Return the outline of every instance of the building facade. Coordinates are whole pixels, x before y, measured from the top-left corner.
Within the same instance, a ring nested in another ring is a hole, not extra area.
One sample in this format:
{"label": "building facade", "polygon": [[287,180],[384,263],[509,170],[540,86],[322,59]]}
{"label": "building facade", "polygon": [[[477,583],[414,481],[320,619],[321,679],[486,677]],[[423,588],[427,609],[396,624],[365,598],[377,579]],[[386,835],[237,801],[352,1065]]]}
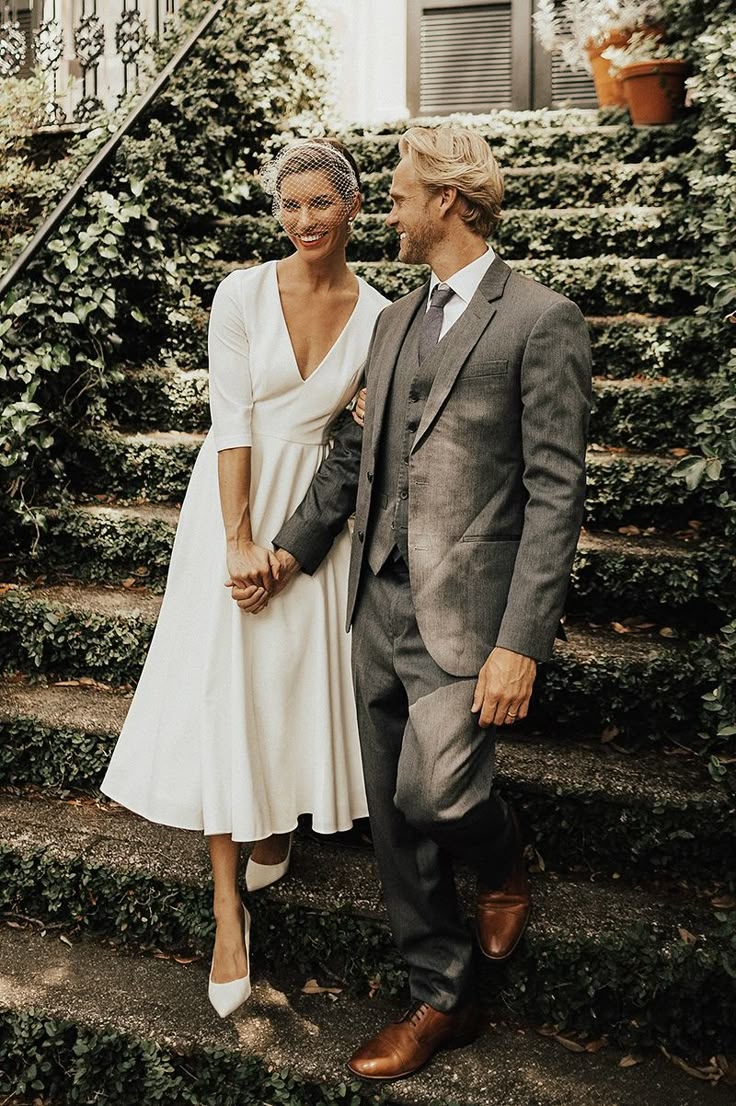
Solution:
{"label": "building facade", "polygon": [[[330,25],[337,58],[336,102],[344,121],[369,124],[397,120],[410,116],[563,106],[595,107],[593,85],[587,74],[575,74],[537,46],[532,29],[533,0],[311,0]],[[0,0],[0,78],[27,74],[37,65],[44,71],[49,85],[48,122],[85,121],[101,107],[110,108],[135,84],[141,54],[150,39],[163,33],[180,0]]]}
{"label": "building facade", "polygon": [[369,123],[417,115],[442,115],[454,112],[486,112],[502,109],[525,109],[569,106],[592,108],[596,106],[593,84],[587,73],[574,73],[556,56],[549,56],[534,39],[532,21],[535,0],[314,0],[331,24],[339,57],[338,72],[339,106],[347,119]]}

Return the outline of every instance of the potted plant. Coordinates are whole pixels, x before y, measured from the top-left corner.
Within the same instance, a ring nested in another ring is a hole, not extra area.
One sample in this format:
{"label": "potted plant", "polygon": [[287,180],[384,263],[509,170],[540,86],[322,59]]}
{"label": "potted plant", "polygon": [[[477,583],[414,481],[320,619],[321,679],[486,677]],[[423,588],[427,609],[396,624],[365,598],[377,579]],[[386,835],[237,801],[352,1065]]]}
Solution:
{"label": "potted plant", "polygon": [[611,74],[609,62],[601,56],[608,47],[624,47],[634,33],[658,34],[658,22],[661,17],[661,0],[538,0],[537,10],[533,16],[535,33],[543,48],[552,53],[559,52],[564,62],[574,71],[585,70],[593,76],[598,102],[601,107],[625,106],[626,102],[622,86],[617,76]]}
{"label": "potted plant", "polygon": [[611,72],[621,81],[633,124],[637,126],[671,123],[685,103],[685,83],[688,72],[688,63],[679,57],[673,56],[671,48],[657,37],[635,33],[624,47],[612,45],[603,51],[603,58],[611,67]]}

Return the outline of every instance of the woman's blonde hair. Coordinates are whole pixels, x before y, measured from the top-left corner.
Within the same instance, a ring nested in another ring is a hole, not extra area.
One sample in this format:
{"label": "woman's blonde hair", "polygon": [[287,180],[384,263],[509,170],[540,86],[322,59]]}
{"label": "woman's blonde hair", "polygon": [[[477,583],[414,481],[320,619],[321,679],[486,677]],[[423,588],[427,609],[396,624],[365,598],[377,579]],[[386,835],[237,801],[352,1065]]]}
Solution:
{"label": "woman's blonde hair", "polygon": [[399,143],[400,154],[411,162],[418,180],[430,191],[435,192],[444,187],[455,187],[466,203],[461,217],[473,230],[484,238],[488,237],[500,220],[504,189],[502,173],[485,140],[475,131],[449,124],[444,124],[435,128],[412,127],[403,134]]}

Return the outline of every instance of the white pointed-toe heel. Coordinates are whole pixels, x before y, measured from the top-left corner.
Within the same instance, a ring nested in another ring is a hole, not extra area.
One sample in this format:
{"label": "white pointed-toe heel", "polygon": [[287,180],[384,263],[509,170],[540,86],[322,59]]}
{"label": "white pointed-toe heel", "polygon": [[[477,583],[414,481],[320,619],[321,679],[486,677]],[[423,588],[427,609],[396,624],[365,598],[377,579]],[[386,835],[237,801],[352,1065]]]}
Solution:
{"label": "white pointed-toe heel", "polygon": [[246,886],[249,892],[257,891],[273,884],[285,876],[289,869],[292,845],[293,835],[290,833],[288,849],[285,859],[277,864],[261,864],[249,858],[246,867]]}
{"label": "white pointed-toe heel", "polygon": [[219,984],[212,981],[212,967],[210,971],[208,993],[209,999],[212,1005],[222,1019],[232,1013],[249,998],[251,993],[250,970],[250,927],[251,919],[248,910],[243,905],[244,919],[244,936],[247,964],[247,976],[225,983]]}

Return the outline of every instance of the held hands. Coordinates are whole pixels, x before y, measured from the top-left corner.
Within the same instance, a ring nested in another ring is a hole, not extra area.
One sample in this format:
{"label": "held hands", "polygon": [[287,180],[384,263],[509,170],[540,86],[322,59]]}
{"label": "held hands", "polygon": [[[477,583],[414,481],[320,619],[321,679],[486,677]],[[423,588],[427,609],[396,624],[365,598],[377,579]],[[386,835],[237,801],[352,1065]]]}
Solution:
{"label": "held hands", "polygon": [[362,428],[364,424],[365,414],[365,409],[366,389],[362,388],[358,393],[355,406],[352,412],[352,416],[355,422]]}
{"label": "held hands", "polygon": [[236,550],[228,552],[227,564],[230,577],[224,586],[232,587],[231,596],[243,612],[257,614],[267,606],[270,599],[281,591],[300,568],[299,562],[285,550],[269,551],[250,542],[244,547],[240,547]]}
{"label": "held hands", "polygon": [[500,647],[495,647],[481,669],[478,677],[471,712],[480,712],[479,726],[511,724],[517,719],[526,718],[537,669],[536,660]]}

